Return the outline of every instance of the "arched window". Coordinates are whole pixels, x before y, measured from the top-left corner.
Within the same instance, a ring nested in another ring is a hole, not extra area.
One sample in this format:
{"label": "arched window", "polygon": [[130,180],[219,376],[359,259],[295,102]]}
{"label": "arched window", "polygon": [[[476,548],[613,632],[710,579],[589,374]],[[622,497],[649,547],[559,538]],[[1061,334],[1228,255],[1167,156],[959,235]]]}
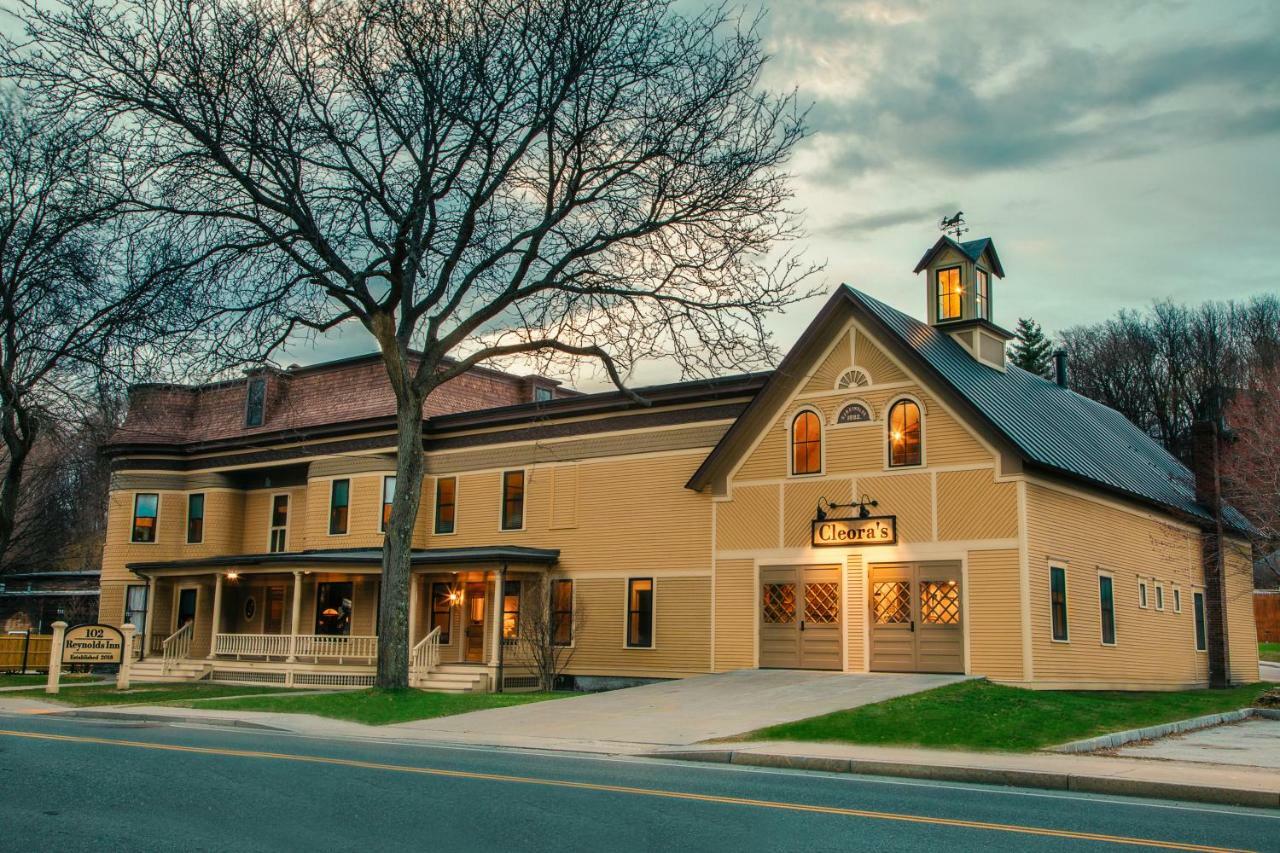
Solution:
{"label": "arched window", "polygon": [[911,399],[903,399],[895,403],[890,409],[887,421],[888,425],[888,443],[889,465],[894,467],[920,465],[922,461],[922,446],[921,415],[919,405]]}
{"label": "arched window", "polygon": [[844,405],[839,411],[836,422],[842,424],[847,423],[865,422],[871,420],[871,414],[869,406],[861,402],[851,402]]}
{"label": "arched window", "polygon": [[836,384],[836,389],[845,389],[853,387],[862,387],[870,385],[871,381],[869,376],[864,369],[854,367],[843,372],[838,378]]}
{"label": "arched window", "polygon": [[812,474],[821,472],[821,423],[818,415],[811,411],[802,411],[793,418],[792,429],[792,474]]}

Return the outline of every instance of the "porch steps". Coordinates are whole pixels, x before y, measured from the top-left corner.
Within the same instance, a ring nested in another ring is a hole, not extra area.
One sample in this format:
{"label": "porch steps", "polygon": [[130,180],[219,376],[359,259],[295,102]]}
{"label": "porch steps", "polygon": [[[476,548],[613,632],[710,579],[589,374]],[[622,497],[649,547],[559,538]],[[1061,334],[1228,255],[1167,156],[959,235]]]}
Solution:
{"label": "porch steps", "polygon": [[131,670],[131,680],[138,682],[182,682],[203,680],[209,673],[210,667],[207,662],[195,660],[184,660],[172,662],[167,673],[161,658],[148,658],[133,663]]}
{"label": "porch steps", "polygon": [[446,664],[435,668],[423,678],[416,681],[414,686],[423,690],[450,693],[476,693],[487,692],[489,688],[489,674],[482,670],[477,672],[474,667],[452,667]]}

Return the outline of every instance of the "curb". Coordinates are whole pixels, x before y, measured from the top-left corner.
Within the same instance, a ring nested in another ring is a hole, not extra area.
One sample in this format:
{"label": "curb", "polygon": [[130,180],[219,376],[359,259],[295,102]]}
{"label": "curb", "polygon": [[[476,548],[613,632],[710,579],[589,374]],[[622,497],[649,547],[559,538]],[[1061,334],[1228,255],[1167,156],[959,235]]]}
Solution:
{"label": "curb", "polygon": [[829,757],[782,755],[724,750],[691,750],[648,753],[645,757],[697,762],[779,768],[1009,786],[1200,802],[1276,809],[1280,807],[1280,790],[1230,789],[1208,785],[1151,781],[1141,779],[1102,777],[1040,771],[958,766],[940,766]]}
{"label": "curb", "polygon": [[1129,743],[1189,732],[1224,724],[1236,723],[1256,717],[1280,719],[1280,710],[1254,708],[1250,707],[1232,711],[1223,712],[1152,726],[1118,732],[1050,747],[1046,751],[1058,753],[1085,753],[1122,746]]}
{"label": "curb", "polygon": [[180,715],[159,715],[139,713],[86,710],[78,709],[69,711],[53,712],[47,716],[110,720],[122,720],[134,722],[178,723],[259,730],[277,732],[291,732],[285,728],[238,719]]}

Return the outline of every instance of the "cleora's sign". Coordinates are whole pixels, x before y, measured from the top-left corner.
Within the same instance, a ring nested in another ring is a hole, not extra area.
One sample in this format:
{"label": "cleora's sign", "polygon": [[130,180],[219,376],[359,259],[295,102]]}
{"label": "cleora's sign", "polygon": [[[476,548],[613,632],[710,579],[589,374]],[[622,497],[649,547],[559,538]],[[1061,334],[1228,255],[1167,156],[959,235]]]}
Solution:
{"label": "cleora's sign", "polygon": [[824,519],[812,521],[812,546],[837,546],[888,545],[896,544],[896,516],[872,516],[867,518]]}

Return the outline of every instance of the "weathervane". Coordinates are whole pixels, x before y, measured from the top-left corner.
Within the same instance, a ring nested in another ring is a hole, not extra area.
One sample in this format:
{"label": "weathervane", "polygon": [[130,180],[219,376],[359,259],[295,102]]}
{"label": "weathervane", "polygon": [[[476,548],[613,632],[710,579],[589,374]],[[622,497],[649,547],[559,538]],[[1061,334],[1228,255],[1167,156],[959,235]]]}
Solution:
{"label": "weathervane", "polygon": [[969,230],[963,218],[963,211],[958,211],[953,217],[944,217],[940,220],[939,227],[944,233],[951,232],[954,239],[958,240],[962,234]]}

